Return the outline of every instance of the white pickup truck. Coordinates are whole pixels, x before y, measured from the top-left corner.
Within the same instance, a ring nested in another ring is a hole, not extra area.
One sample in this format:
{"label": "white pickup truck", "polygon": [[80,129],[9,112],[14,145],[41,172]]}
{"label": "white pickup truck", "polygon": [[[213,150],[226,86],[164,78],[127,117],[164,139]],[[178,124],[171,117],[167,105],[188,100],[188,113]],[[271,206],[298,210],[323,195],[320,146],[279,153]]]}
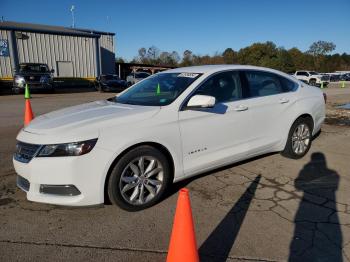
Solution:
{"label": "white pickup truck", "polygon": [[312,71],[296,71],[293,76],[299,80],[300,80],[312,86],[316,86],[320,87],[322,84],[323,82],[323,87],[327,86],[329,82],[329,77],[325,75],[322,75],[316,72]]}

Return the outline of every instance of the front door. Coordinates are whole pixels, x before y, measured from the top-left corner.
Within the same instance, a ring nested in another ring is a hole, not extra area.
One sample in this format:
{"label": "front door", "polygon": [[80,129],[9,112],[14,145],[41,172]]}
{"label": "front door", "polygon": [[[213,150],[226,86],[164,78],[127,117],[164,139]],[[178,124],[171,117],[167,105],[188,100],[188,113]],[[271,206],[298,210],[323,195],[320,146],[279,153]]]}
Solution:
{"label": "front door", "polygon": [[189,109],[183,108],[179,113],[179,122],[182,141],[183,153],[184,172],[186,176],[217,167],[244,158],[247,154],[252,133],[249,108],[245,104],[245,100],[242,100],[242,87],[240,79],[240,75],[238,71],[225,71],[214,75],[208,79],[196,90],[192,96],[198,94],[214,96],[216,99],[216,104],[214,108],[198,109]]}

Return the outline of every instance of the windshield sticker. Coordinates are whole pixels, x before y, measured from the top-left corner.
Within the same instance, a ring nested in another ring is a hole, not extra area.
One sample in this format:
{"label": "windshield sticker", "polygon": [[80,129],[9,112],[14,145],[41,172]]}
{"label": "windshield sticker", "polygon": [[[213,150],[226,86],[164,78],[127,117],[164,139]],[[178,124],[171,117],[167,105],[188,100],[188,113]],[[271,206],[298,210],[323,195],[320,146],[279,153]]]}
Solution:
{"label": "windshield sticker", "polygon": [[161,100],[160,98],[160,103],[165,103],[166,101],[165,97],[164,99],[163,97]]}
{"label": "windshield sticker", "polygon": [[182,73],[180,74],[176,77],[181,77],[194,78],[198,76],[200,74],[196,73]]}

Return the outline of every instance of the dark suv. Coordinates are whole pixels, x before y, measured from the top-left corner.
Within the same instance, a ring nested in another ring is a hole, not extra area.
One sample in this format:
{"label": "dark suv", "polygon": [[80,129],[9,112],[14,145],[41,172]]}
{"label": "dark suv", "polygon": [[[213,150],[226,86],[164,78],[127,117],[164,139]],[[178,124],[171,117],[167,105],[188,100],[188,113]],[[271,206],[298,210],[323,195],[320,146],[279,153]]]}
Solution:
{"label": "dark suv", "polygon": [[54,73],[54,70],[49,70],[48,65],[41,63],[20,63],[19,66],[19,70],[15,72],[13,83],[13,93],[22,93],[27,83],[30,89],[41,89],[46,91],[53,92],[54,91],[53,78],[52,74]]}

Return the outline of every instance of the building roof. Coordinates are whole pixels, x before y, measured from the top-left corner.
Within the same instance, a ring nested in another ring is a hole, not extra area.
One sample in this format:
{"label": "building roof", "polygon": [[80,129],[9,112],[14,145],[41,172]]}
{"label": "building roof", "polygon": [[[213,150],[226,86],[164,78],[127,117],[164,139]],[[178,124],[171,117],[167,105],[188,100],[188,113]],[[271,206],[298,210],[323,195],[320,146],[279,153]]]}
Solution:
{"label": "building roof", "polygon": [[39,24],[25,23],[9,21],[0,21],[0,29],[6,30],[10,30],[30,32],[47,33],[51,34],[66,35],[82,36],[89,37],[100,37],[100,35],[116,35],[113,33],[105,32],[88,29],[72,28],[59,26],[43,25]]}

